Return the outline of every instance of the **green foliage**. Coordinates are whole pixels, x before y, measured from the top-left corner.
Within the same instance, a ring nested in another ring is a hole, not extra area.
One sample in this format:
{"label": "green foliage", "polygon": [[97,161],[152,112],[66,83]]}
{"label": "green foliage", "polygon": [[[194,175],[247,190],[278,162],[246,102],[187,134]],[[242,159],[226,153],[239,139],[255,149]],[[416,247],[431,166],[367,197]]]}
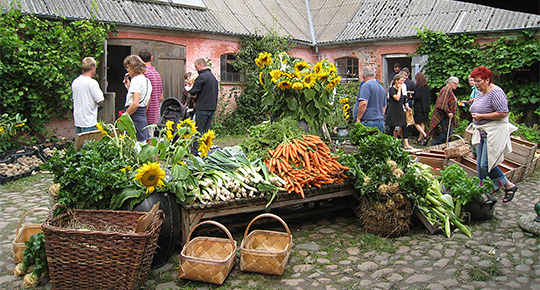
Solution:
{"label": "green foliage", "polygon": [[540,128],[537,123],[532,125],[534,126],[528,126],[523,123],[518,123],[517,120],[521,118],[522,118],[522,114],[516,114],[510,113],[509,115],[509,119],[511,123],[512,123],[518,127],[518,130],[514,133],[517,135],[527,140],[528,141],[538,144],[540,144]]}
{"label": "green foliage", "polygon": [[469,177],[458,163],[454,163],[453,165],[445,167],[441,172],[442,177],[442,181],[448,193],[452,195],[459,202],[464,205],[472,201],[477,201],[481,200],[484,193],[489,193],[493,188],[492,182],[487,177],[480,186],[480,181],[477,176]]}
{"label": "green foliage", "polygon": [[483,63],[483,58],[480,46],[474,42],[476,37],[469,34],[458,34],[448,35],[441,31],[434,31],[417,29],[417,35],[422,39],[422,44],[415,49],[415,54],[429,56],[428,62],[424,68],[430,88],[434,91],[438,90],[446,85],[446,80],[451,76],[455,76],[462,80],[467,80],[470,73],[479,63]]}
{"label": "green foliage", "polygon": [[115,144],[111,138],[104,138],[100,141],[91,141],[85,144],[80,151],[75,150],[71,144],[67,146],[63,155],[57,151],[49,161],[41,165],[41,168],[52,172],[54,176],[54,182],[62,184],[58,193],[58,203],[65,205],[69,208],[90,209],[108,209],[113,196],[125,188],[129,181],[127,173],[121,170],[135,163],[126,158],[121,158],[120,153],[120,148]]}
{"label": "green foliage", "polygon": [[25,243],[27,247],[24,251],[24,256],[22,264],[22,271],[25,272],[31,267],[33,267],[32,273],[34,276],[39,278],[44,273],[48,271],[48,264],[46,254],[44,233],[42,231],[41,233],[32,235]]}
{"label": "green foliage", "polygon": [[248,137],[241,141],[240,146],[249,157],[261,158],[263,160],[269,158],[268,150],[275,150],[282,141],[300,138],[305,132],[298,125],[298,121],[290,118],[285,118],[279,121],[271,122],[267,121],[255,126],[250,127]]}
{"label": "green foliage", "polygon": [[241,72],[243,81],[240,85],[241,93],[236,95],[236,108],[229,117],[225,119],[223,123],[227,130],[231,134],[242,134],[249,127],[260,123],[265,120],[268,120],[268,115],[262,112],[261,99],[264,93],[264,89],[260,84],[258,80],[258,74],[259,70],[254,61],[261,52],[265,52],[275,53],[279,51],[288,51],[294,47],[294,43],[290,41],[290,37],[285,37],[279,36],[279,32],[276,28],[272,28],[267,35],[262,37],[248,38],[242,38],[240,43],[241,47],[239,51],[236,55],[236,59],[233,64],[235,68]]}
{"label": "green foliage", "polygon": [[25,125],[26,119],[22,119],[20,114],[16,114],[13,118],[6,113],[1,116],[0,121],[0,152],[6,150],[15,149],[16,145],[14,138],[17,132],[17,128]]}
{"label": "green foliage", "polygon": [[64,20],[53,21],[38,18],[33,15],[23,15],[19,9],[12,5],[11,9],[0,15],[0,79],[0,110],[11,115],[22,114],[28,121],[27,128],[34,130],[29,133],[38,135],[42,134],[44,126],[50,117],[63,116],[72,108],[71,81],[79,74],[81,60],[87,56],[100,57],[104,52],[103,42],[107,37],[107,33],[113,30],[113,25],[84,20],[71,22]]}
{"label": "green foliage", "polygon": [[[436,32],[425,29],[417,29],[417,35],[422,39],[422,43],[414,52],[418,55],[428,55],[429,60],[424,69],[430,86],[436,92],[445,85],[446,79],[454,74],[465,84],[473,69],[479,66],[486,66],[494,72],[494,82],[504,90],[508,97],[510,111],[518,113],[531,111],[540,117],[540,87],[538,76],[531,74],[533,66],[537,66],[540,61],[540,41],[533,31],[522,31],[519,36],[512,36],[502,37],[490,43],[482,45],[475,43],[476,36],[468,34],[456,34],[448,35],[440,31]],[[467,84],[458,89],[454,92],[459,99],[465,99],[471,93]],[[525,79],[522,71],[529,71],[527,76],[531,81]],[[529,120],[529,124],[536,122]]]}
{"label": "green foliage", "polygon": [[342,126],[350,126],[354,124],[353,115],[353,108],[355,104],[356,100],[356,96],[358,92],[359,82],[350,82],[352,83],[340,84],[336,85],[336,94],[334,95],[332,109],[329,117],[327,121],[328,128],[332,128]]}
{"label": "green foliage", "polygon": [[239,98],[240,92],[238,88],[234,87],[230,89],[226,94],[224,91],[222,86],[221,88],[220,96],[226,95],[226,97],[219,97],[217,105],[217,109],[212,122],[212,128],[216,133],[217,135],[222,136],[230,135],[241,132],[247,128],[243,122],[243,120],[236,120],[239,122],[233,122],[233,115],[235,111],[229,107],[231,100]]}

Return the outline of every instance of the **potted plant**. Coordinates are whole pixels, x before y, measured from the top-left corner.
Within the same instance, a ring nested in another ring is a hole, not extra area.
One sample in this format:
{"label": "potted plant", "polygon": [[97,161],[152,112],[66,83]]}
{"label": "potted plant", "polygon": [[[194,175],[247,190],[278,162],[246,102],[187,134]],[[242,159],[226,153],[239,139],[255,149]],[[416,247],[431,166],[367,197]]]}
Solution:
{"label": "potted plant", "polygon": [[468,213],[473,220],[485,220],[490,219],[493,215],[496,199],[492,198],[489,194],[493,189],[492,183],[487,177],[482,184],[477,176],[469,177],[462,167],[458,163],[454,163],[453,165],[445,167],[441,172],[443,185],[446,192],[453,196],[458,210],[457,213],[458,217],[462,213]]}

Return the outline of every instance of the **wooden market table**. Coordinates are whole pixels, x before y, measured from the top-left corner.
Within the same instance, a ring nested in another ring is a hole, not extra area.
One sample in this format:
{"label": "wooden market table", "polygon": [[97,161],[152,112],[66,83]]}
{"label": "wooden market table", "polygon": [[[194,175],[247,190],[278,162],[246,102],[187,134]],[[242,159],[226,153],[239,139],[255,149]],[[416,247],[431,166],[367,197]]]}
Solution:
{"label": "wooden market table", "polygon": [[[182,233],[182,241],[184,245],[187,242],[188,234],[197,224],[203,220],[237,214],[248,213],[267,210],[266,205],[269,201],[264,197],[257,197],[253,198],[242,198],[224,202],[211,202],[204,204],[197,202],[181,205]],[[351,196],[355,195],[354,187],[349,183],[344,183],[340,184],[332,184],[317,188],[312,188],[305,190],[305,198],[301,198],[295,193],[279,192],[275,199],[268,207],[269,210],[273,209],[331,199]]]}

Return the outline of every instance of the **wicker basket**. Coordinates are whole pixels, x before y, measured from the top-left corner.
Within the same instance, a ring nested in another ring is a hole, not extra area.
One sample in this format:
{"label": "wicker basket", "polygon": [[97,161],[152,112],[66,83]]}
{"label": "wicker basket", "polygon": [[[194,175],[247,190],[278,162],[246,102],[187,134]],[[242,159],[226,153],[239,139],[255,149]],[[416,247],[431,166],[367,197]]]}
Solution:
{"label": "wicker basket", "polygon": [[[179,277],[181,278],[206,282],[221,285],[227,277],[233,266],[235,261],[237,248],[236,242],[226,227],[216,221],[204,221],[196,225],[189,233],[187,241],[181,252],[181,258],[179,270]],[[190,241],[193,231],[200,225],[209,224],[214,225],[222,229],[227,235],[229,239],[209,237],[197,237]]]}
{"label": "wicker basket", "polygon": [[[292,236],[286,223],[278,216],[266,213],[256,217],[251,221],[247,227],[241,244],[240,251],[241,252],[240,265],[242,271],[257,272],[267,274],[282,275],[288,261],[291,252],[292,244]],[[248,234],[251,226],[258,219],[267,217],[277,219],[284,227],[287,233],[263,230],[255,230]]]}
{"label": "wicker basket", "polygon": [[41,224],[34,224],[26,225],[21,228],[21,225],[26,216],[33,212],[40,211],[44,211],[49,212],[49,210],[45,208],[37,208],[29,211],[24,214],[21,218],[17,226],[16,236],[13,241],[13,252],[14,256],[13,256],[15,264],[22,263],[24,255],[24,251],[27,247],[26,248],[25,242],[29,240],[32,235],[42,233]]}
{"label": "wicker basket", "polygon": [[[50,281],[54,289],[132,289],[137,285],[146,281],[156,247],[160,229],[164,219],[163,211],[158,211],[148,230],[143,233],[133,233],[139,218],[145,212],[101,210],[69,210],[53,219],[52,214],[56,208],[65,206],[55,205],[48,219],[42,226],[44,234]],[[78,230],[67,228],[70,224],[75,222],[96,228],[91,230]]]}
{"label": "wicker basket", "polygon": [[469,144],[460,136],[455,134],[454,134],[449,137],[455,136],[459,138],[462,142],[462,144],[456,146],[450,147],[448,145],[448,140],[451,138],[447,138],[446,148],[443,149],[445,154],[446,159],[447,158],[455,158],[464,156],[470,153],[471,151]]}

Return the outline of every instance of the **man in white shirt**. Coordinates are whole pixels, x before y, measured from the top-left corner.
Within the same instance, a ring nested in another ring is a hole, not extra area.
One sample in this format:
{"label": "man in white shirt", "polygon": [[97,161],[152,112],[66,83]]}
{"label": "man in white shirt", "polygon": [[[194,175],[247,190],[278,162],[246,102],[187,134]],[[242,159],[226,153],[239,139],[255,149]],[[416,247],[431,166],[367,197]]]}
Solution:
{"label": "man in white shirt", "polygon": [[82,74],[74,80],[72,84],[73,100],[73,114],[76,134],[97,130],[97,120],[98,106],[103,103],[104,99],[103,93],[99,87],[98,82],[93,77],[95,76],[97,64],[93,57],[85,57],[82,61]]}

